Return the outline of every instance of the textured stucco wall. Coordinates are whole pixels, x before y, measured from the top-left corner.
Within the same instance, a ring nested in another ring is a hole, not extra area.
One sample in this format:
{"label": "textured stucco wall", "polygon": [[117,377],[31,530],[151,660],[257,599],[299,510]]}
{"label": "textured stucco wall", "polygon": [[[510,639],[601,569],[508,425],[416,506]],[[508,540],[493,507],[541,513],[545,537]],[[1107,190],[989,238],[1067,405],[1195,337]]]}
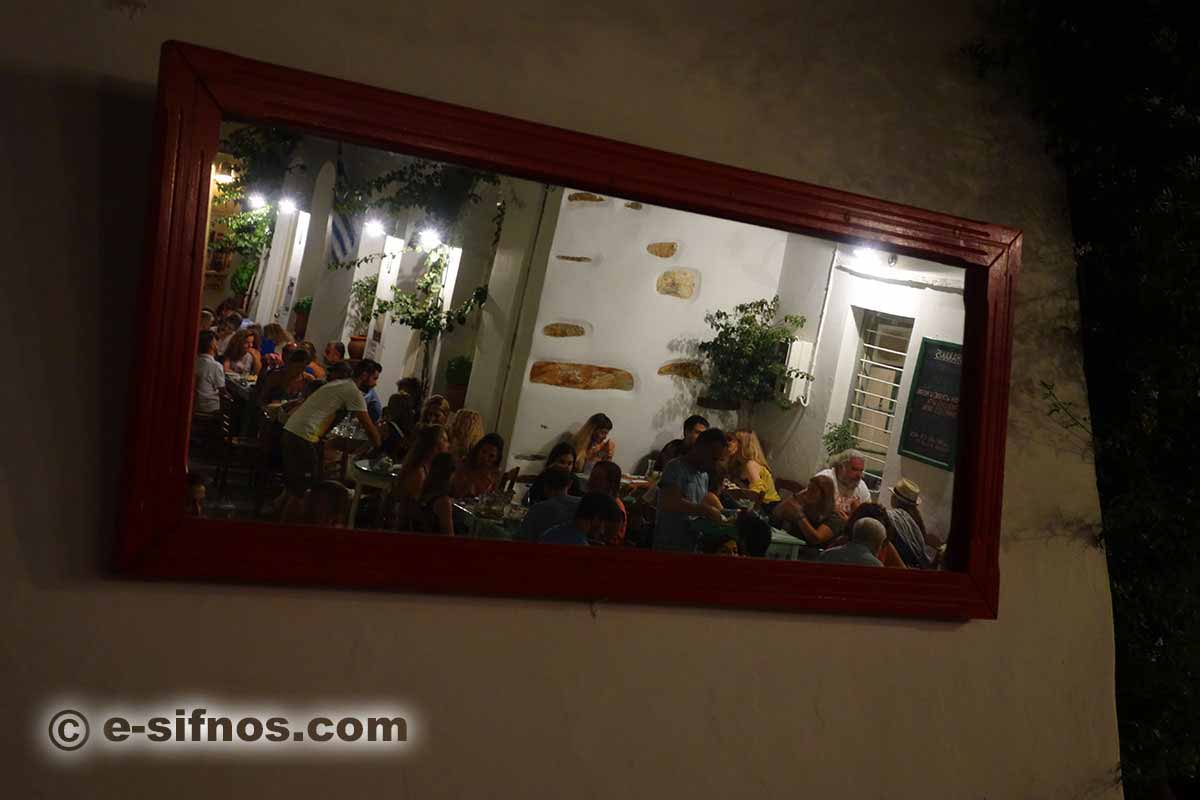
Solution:
{"label": "textured stucco wall", "polygon": [[[0,276],[0,340],[11,344],[1,403],[10,425],[0,475],[0,607],[4,785],[19,797],[326,797],[386,793],[396,797],[556,796],[1081,798],[1119,796],[1110,783],[1116,759],[1110,603],[1104,560],[1078,533],[1099,520],[1092,467],[1047,420],[1036,390],[1038,379],[1055,380],[1074,400],[1083,398],[1071,245],[1063,190],[1034,129],[1007,99],[977,85],[954,54],[974,28],[971,4],[886,2],[606,3],[300,2],[287,6],[221,2],[84,4],[48,0],[5,4],[0,52],[5,120],[0,126],[0,225],[10,253]],[[303,68],[1022,228],[1027,256],[1018,289],[1003,536],[1000,620],[959,625],[812,616],[558,603],[116,581],[98,566],[111,538],[122,444],[157,50],[165,38],[181,38]],[[33,753],[33,712],[61,691],[134,702],[201,694],[233,701],[392,698],[418,711],[425,736],[404,759],[354,762],[106,761],[63,770]]]}
{"label": "textured stucco wall", "polygon": [[[779,231],[650,205],[630,209],[623,198],[608,197],[602,202],[571,201],[574,190],[565,189],[547,261],[540,295],[525,297],[537,305],[537,318],[528,357],[516,356],[514,367],[523,379],[509,455],[546,453],[564,434],[573,433],[594,413],[603,412],[613,420],[617,463],[630,472],[653,451],[678,435],[683,418],[694,412],[699,382],[657,373],[665,364],[696,358],[695,342],[712,334],[704,320],[705,312],[776,294],[787,235]],[[584,390],[531,382],[530,367],[539,360],[623,368],[635,378],[631,390]],[[658,292],[657,279],[667,271],[684,271],[694,280],[691,295],[685,298]],[[544,326],[559,323],[577,324],[585,333],[576,337],[546,336]],[[660,258],[647,250],[654,244],[674,244],[673,255]],[[515,461],[525,469],[539,470],[542,465]],[[584,263],[559,257],[590,259]]]}

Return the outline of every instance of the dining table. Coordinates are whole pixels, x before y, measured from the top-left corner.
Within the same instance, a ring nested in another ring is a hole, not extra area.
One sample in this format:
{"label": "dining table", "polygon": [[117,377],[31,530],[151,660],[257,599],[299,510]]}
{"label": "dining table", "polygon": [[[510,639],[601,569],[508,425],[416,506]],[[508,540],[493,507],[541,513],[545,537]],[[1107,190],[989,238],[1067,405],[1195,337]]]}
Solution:
{"label": "dining table", "polygon": [[464,498],[453,502],[454,521],[456,534],[469,538],[503,541],[523,541],[520,529],[526,509],[509,503],[506,498],[501,502],[488,502],[480,498]]}
{"label": "dining table", "polygon": [[340,465],[338,474],[341,479],[350,479],[350,463],[352,456],[364,453],[371,448],[370,439],[356,417],[352,416],[347,416],[329,430],[324,439],[325,447],[340,453]]}

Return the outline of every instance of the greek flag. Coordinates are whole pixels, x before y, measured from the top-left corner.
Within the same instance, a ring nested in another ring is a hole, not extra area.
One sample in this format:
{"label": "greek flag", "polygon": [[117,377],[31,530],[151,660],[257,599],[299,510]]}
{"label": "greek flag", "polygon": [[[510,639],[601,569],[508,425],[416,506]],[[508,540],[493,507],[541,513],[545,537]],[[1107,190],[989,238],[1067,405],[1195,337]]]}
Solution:
{"label": "greek flag", "polygon": [[339,147],[334,192],[335,204],[331,217],[331,249],[332,257],[338,261],[346,261],[355,258],[357,254],[357,240],[352,219],[337,210],[337,205],[345,196],[349,189],[349,183]]}

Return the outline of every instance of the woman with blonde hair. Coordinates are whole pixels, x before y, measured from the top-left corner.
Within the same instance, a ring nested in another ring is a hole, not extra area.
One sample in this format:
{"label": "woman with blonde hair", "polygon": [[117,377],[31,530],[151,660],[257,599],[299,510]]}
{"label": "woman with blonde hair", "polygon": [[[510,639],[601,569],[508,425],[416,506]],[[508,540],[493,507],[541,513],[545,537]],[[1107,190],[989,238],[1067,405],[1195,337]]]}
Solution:
{"label": "woman with blonde hair", "polygon": [[751,492],[761,492],[763,506],[769,513],[781,499],[775,486],[774,480],[759,438],[752,430],[738,429],[733,435],[737,442],[737,446],[730,460],[730,469],[735,480],[746,486]]}
{"label": "woman with blonde hair", "polygon": [[820,548],[828,547],[839,538],[844,528],[844,521],[838,514],[835,507],[836,489],[833,479],[823,475],[818,475],[811,478],[805,490],[776,505],[771,518],[778,524],[786,526],[812,546]]}
{"label": "woman with blonde hair", "polygon": [[285,345],[293,342],[293,338],[280,324],[272,322],[265,326],[261,343],[260,352],[265,355],[282,350]]}
{"label": "woman with blonde hair", "polygon": [[448,425],[448,434],[451,452],[457,460],[462,461],[476,444],[484,435],[483,417],[477,412],[469,409],[460,409],[453,414]]}
{"label": "woman with blonde hair", "polygon": [[450,404],[444,396],[436,394],[430,396],[423,405],[420,422],[424,425],[433,425],[446,426],[450,413]]}
{"label": "woman with blonde hair", "polygon": [[608,436],[613,427],[612,420],[602,413],[598,413],[591,416],[575,435],[572,442],[576,455],[574,467],[576,472],[587,472],[593,464],[599,461],[612,461],[615,456],[615,442]]}
{"label": "woman with blonde hair", "polygon": [[255,346],[257,342],[256,333],[251,329],[243,329],[236,332],[231,338],[224,355],[224,366],[225,372],[243,375],[258,375],[261,369],[261,355]]}

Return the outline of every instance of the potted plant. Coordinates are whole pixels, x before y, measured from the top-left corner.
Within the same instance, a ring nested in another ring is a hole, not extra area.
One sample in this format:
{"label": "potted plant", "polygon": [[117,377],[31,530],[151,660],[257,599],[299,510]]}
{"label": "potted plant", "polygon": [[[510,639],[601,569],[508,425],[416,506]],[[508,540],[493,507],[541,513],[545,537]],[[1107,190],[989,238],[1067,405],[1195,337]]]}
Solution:
{"label": "potted plant", "polygon": [[473,365],[471,356],[461,355],[450,359],[446,368],[447,388],[446,395],[452,409],[461,409],[465,404],[465,399]]}
{"label": "potted plant", "polygon": [[421,352],[421,368],[420,377],[422,385],[429,386],[432,357],[435,343],[442,334],[453,332],[456,326],[466,324],[470,314],[479,309],[489,296],[486,284],[476,287],[469,296],[456,307],[444,309],[441,295],[450,257],[450,248],[443,243],[431,248],[416,247],[412,250],[424,253],[424,271],[417,279],[413,291],[404,291],[394,288],[392,298],[379,301],[374,310],[376,316],[391,313],[391,323],[410,327],[418,334]]}
{"label": "potted plant", "polygon": [[762,299],[737,305],[730,311],[719,310],[705,314],[705,321],[715,332],[714,338],[699,343],[698,350],[706,360],[707,386],[705,394],[710,407],[730,407],[738,409],[738,427],[751,428],[754,405],[771,400],[786,408],[791,406],[783,397],[783,387],[787,379],[804,375],[800,370],[789,369],[786,363],[786,351],[805,321],[803,317],[792,315],[779,316],[779,300],[777,296],[770,300]]}
{"label": "potted plant", "polygon": [[362,359],[364,353],[369,329],[375,315],[376,297],[378,286],[378,273],[371,276],[354,281],[351,287],[349,312],[351,324],[351,332],[348,350],[350,358],[354,360]]}
{"label": "potted plant", "polygon": [[826,430],[822,437],[822,441],[827,452],[830,457],[855,447],[856,441],[852,428],[851,423],[847,421],[837,425],[827,424]]}
{"label": "potted plant", "polygon": [[306,296],[296,301],[292,306],[293,318],[293,332],[297,341],[303,340],[305,335],[308,320],[313,304],[313,296]]}

